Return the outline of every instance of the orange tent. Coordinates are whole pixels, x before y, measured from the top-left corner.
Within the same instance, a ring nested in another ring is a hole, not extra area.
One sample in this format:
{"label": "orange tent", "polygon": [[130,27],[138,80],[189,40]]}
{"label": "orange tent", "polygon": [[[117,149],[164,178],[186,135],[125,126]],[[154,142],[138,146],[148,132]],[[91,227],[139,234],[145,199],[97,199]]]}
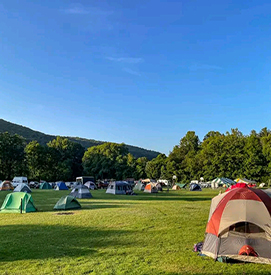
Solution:
{"label": "orange tent", "polygon": [[14,189],[14,188],[11,182],[6,180],[2,182],[0,186],[0,190],[3,191],[15,190]]}

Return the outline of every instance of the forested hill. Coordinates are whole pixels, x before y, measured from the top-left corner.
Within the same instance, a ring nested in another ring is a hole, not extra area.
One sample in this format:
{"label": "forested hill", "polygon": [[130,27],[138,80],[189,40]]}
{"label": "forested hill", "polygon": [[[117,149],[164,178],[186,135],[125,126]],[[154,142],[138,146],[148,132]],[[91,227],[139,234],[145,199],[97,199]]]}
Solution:
{"label": "forested hill", "polygon": [[[48,135],[38,131],[35,131],[29,128],[0,119],[0,133],[3,132],[7,132],[11,134],[17,134],[25,138],[27,142],[34,140],[38,141],[41,145],[44,145],[50,141],[56,138],[56,136],[52,135]],[[155,151],[149,150],[134,146],[128,145],[126,145],[129,151],[135,158],[142,157],[146,157],[150,160],[157,157],[160,153]],[[74,142],[78,142],[79,143],[87,149],[87,148],[105,143],[103,141],[99,141],[91,139],[82,138],[76,137],[66,137],[70,140]]]}

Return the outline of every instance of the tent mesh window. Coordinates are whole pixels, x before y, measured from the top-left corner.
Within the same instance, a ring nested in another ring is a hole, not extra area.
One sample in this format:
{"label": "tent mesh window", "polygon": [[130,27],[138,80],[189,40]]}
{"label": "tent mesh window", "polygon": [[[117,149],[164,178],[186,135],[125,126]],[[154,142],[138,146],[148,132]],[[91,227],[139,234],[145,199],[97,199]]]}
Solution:
{"label": "tent mesh window", "polygon": [[235,224],[231,226],[230,225],[229,231],[233,231],[243,233],[264,233],[264,230],[260,227],[255,224],[248,222],[240,222]]}

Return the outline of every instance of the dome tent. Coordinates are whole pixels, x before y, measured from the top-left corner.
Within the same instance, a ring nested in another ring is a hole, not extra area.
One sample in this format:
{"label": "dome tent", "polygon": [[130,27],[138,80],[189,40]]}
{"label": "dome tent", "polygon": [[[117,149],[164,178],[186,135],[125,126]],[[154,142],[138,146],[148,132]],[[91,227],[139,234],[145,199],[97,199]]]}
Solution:
{"label": "dome tent", "polygon": [[6,196],[0,210],[0,213],[25,213],[38,211],[34,205],[32,197],[30,194],[23,192],[14,192],[16,193],[11,193]]}
{"label": "dome tent", "polygon": [[[259,189],[247,188],[235,188],[213,198],[210,209],[209,217],[206,229],[205,238],[202,253],[215,259],[220,257],[224,257],[242,261],[271,264],[271,242],[270,238],[271,230],[271,199],[266,193]],[[253,252],[245,255],[244,250]]]}
{"label": "dome tent", "polygon": [[80,209],[81,207],[80,203],[77,201],[75,197],[71,196],[67,195],[69,196],[65,196],[61,197],[54,207],[54,209],[59,210],[65,210],[76,209]]}
{"label": "dome tent", "polygon": [[92,198],[92,195],[87,187],[83,185],[79,185],[77,186],[71,191],[70,196],[72,196],[76,198],[83,199],[87,199]]}
{"label": "dome tent", "polygon": [[154,185],[156,184],[150,183],[148,184],[147,184],[144,190],[144,192],[151,193],[158,193],[158,190],[156,186]]}
{"label": "dome tent", "polygon": [[23,192],[30,193],[32,192],[28,185],[24,184],[25,183],[21,183],[19,184],[18,184],[16,188],[15,188],[13,192]]}
{"label": "dome tent", "polygon": [[49,183],[45,182],[42,182],[40,185],[39,189],[52,189],[52,187]]}
{"label": "dome tent", "polygon": [[58,182],[57,181],[55,190],[68,190],[68,188],[65,183],[66,182]]}

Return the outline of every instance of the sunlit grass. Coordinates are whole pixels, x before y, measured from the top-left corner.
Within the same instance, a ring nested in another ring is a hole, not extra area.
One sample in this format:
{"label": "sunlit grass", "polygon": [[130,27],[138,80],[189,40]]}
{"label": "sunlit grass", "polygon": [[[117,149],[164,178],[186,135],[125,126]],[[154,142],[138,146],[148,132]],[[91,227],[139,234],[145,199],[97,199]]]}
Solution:
{"label": "sunlit grass", "polygon": [[[71,215],[56,215],[57,211],[53,211],[53,207],[60,197],[69,193],[69,191],[39,190],[34,190],[32,194],[35,205],[40,212],[24,214],[0,214],[0,274],[190,274],[250,274],[255,273],[270,274],[271,266],[255,264],[228,264],[215,262],[211,259],[198,256],[192,250],[195,243],[203,240],[204,234],[211,198],[219,193],[218,191],[206,190],[201,192],[179,191],[173,191],[154,194],[139,193],[135,196],[117,196],[105,194],[105,190],[98,190],[92,191],[94,199],[84,200],[79,200],[82,206],[82,210],[68,211],[75,213]],[[0,203],[1,205],[7,192],[0,192]]]}

